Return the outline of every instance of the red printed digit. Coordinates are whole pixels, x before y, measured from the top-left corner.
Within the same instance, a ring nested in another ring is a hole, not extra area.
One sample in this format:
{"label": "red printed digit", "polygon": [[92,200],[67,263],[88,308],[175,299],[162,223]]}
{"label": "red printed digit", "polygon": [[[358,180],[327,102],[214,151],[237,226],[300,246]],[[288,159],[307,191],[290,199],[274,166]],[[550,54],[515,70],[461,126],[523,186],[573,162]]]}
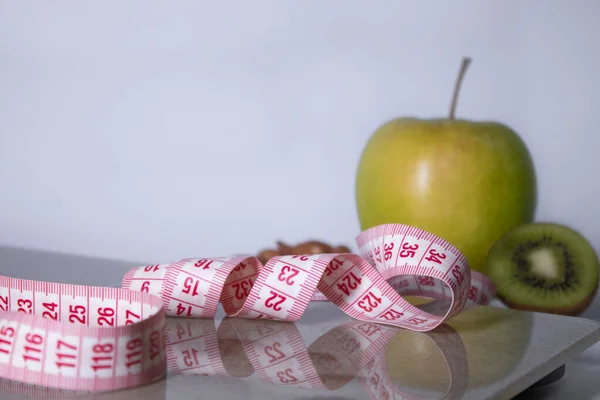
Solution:
{"label": "red printed digit", "polygon": [[53,320],[57,320],[58,318],[58,313],[56,310],[57,304],[53,302],[51,303],[44,303],[46,302],[42,303],[43,308],[47,310],[42,313],[42,317],[44,318],[48,318]]}
{"label": "red printed digit", "polygon": [[176,311],[177,315],[178,316],[182,315],[186,312],[186,316],[191,316],[192,306],[190,305],[189,304],[186,308],[182,303],[178,303]]}
{"label": "red printed digit", "polygon": [[148,281],[144,281],[141,286],[141,292],[149,293],[149,288],[150,282]]}
{"label": "red printed digit", "polygon": [[285,358],[285,354],[280,350],[281,345],[279,342],[275,342],[271,345],[269,345],[265,346],[264,350],[265,354],[269,357],[269,362],[272,363],[281,360]]}
{"label": "red printed digit", "polygon": [[380,390],[380,399],[383,400],[389,400],[390,396],[388,391],[386,387],[384,386],[382,386]]}
{"label": "red printed digit", "polygon": [[344,333],[337,341],[340,345],[346,355],[349,355],[360,349],[360,343],[355,339],[348,333]]}
{"label": "red printed digit", "polygon": [[420,285],[429,286],[435,286],[435,283],[433,278],[428,276],[419,276],[418,279]]}
{"label": "red printed digit", "polygon": [[61,367],[70,368],[75,368],[76,366],[74,361],[77,357],[77,346],[72,345],[59,339],[57,342],[56,351],[56,357],[60,360],[66,359],[66,361],[56,361],[55,363],[58,368],[63,368]]}
{"label": "red printed digit", "polygon": [[301,261],[308,261],[308,256],[304,255],[295,255],[293,256],[292,257],[292,258],[297,259],[299,259]]}
{"label": "red printed digit", "polygon": [[[285,264],[282,268],[281,272],[278,276],[278,280],[284,282],[288,285],[292,286],[295,282],[291,279],[295,277],[295,276],[299,274],[299,270],[295,268],[292,268]],[[288,273],[289,271],[289,276],[286,277],[286,273]]]}
{"label": "red printed digit", "polygon": [[0,328],[0,342],[0,353],[10,354],[10,350],[12,347],[13,342],[12,338],[14,337],[15,331],[13,327],[4,326]]}
{"label": "red printed digit", "polygon": [[370,250],[367,253],[367,257],[369,262],[370,260],[370,264],[374,265],[375,264],[374,255],[373,257],[373,252],[374,251]]}
{"label": "red printed digit", "polygon": [[182,293],[190,294],[192,296],[196,296],[199,294],[198,291],[199,280],[193,278],[188,276],[185,280],[184,283],[184,289],[182,289]]}
{"label": "red printed digit", "polygon": [[155,272],[159,271],[160,267],[160,265],[148,265],[150,266],[146,266],[144,269],[145,272]]}
{"label": "red printed digit", "polygon": [[246,268],[247,266],[248,265],[244,262],[242,262],[238,264],[234,269],[235,272],[238,272]]}
{"label": "red printed digit", "polygon": [[271,296],[265,300],[265,306],[269,308],[271,308],[276,311],[280,311],[282,308],[279,306],[286,300],[288,298],[272,290],[270,292]]}
{"label": "red printed digit", "polygon": [[435,249],[431,249],[429,252],[430,256],[425,258],[426,260],[440,264],[442,263],[441,259],[445,259],[446,258],[446,254],[442,253],[437,253]]}
{"label": "red printed digit", "polygon": [[0,310],[3,311],[8,311],[8,297],[6,296],[0,296]]}
{"label": "red printed digit", "polygon": [[375,372],[372,377],[371,376],[370,382],[373,386],[377,386],[379,382],[380,378],[379,373]]}
{"label": "red printed digit", "polygon": [[[177,336],[180,341],[186,332],[185,330],[179,322],[177,324]],[[188,321],[187,328],[187,333],[188,337],[191,337],[192,333],[191,328],[191,326]]]}
{"label": "red printed digit", "polygon": [[341,282],[338,283],[337,286],[346,296],[349,296],[351,291],[356,289],[361,282],[361,278],[359,278],[351,271],[342,277]]}
{"label": "red printed digit", "polygon": [[126,347],[127,350],[125,354],[126,362],[125,367],[129,368],[135,365],[141,364],[142,360],[142,340],[138,338],[134,339],[131,339],[127,342]]}
{"label": "red printed digit", "polygon": [[25,339],[28,344],[23,347],[23,360],[26,361],[41,362],[41,358],[43,343],[43,339],[41,335],[37,334],[27,333]]}
{"label": "red printed digit", "polygon": [[290,368],[288,368],[283,371],[281,371],[277,372],[277,377],[279,378],[280,382],[285,384],[297,382],[298,380],[295,376],[291,375],[293,374],[293,370]]}
{"label": "red printed digit", "polygon": [[150,360],[152,360],[159,355],[160,355],[161,349],[160,335],[159,331],[154,331],[151,333],[150,340]]}
{"label": "red printed digit", "polygon": [[325,272],[327,276],[331,275],[332,272],[336,270],[344,263],[336,258],[330,262],[325,270]]}
{"label": "red printed digit", "polygon": [[0,335],[11,338],[13,337],[15,332],[14,329],[14,328],[6,326],[5,326],[1,328],[0,329]]}
{"label": "red printed digit", "polygon": [[391,244],[384,244],[384,258],[386,261],[392,258],[392,251],[394,247],[394,243],[389,243]]}
{"label": "red printed digit", "polygon": [[367,363],[366,368],[366,370],[369,374],[373,368],[375,364],[375,360],[374,358],[370,358],[372,359]]}
{"label": "red printed digit", "polygon": [[60,347],[65,347],[74,351],[77,351],[77,347],[73,345],[71,345],[59,339],[57,342],[57,350],[59,350],[62,348]]}
{"label": "red printed digit", "polygon": [[94,354],[106,354],[92,357],[92,364],[91,368],[95,371],[103,369],[111,369],[113,361],[113,352],[114,348],[112,344],[108,343],[104,344],[98,344],[94,345],[92,349]]}
{"label": "red printed digit", "polygon": [[376,333],[381,331],[381,329],[378,325],[369,323],[365,323],[360,325],[356,328],[359,330],[369,337]]}
{"label": "red printed digit", "polygon": [[409,284],[408,280],[404,279],[400,281],[395,281],[392,285],[393,288],[397,290],[399,290],[409,286]]}
{"label": "red printed digit", "polygon": [[382,300],[381,298],[376,296],[373,292],[369,291],[360,301],[356,304],[366,312],[370,312],[374,310],[380,303],[381,305]]}
{"label": "red printed digit", "polygon": [[[257,333],[261,336],[265,336],[275,332],[275,330],[271,325],[257,324],[255,326]],[[260,314],[261,316],[264,315],[265,314]],[[260,317],[260,316],[258,317],[259,319]]]}
{"label": "red printed digit", "polygon": [[380,316],[389,321],[390,321],[398,319],[405,315],[403,314],[405,313],[392,309],[389,310]]}
{"label": "red printed digit", "polygon": [[109,326],[114,326],[115,319],[114,318],[115,310],[109,307],[104,307],[106,308],[98,308],[97,312],[100,316],[97,321],[100,326],[108,325]]}
{"label": "red printed digit", "polygon": [[253,285],[253,282],[251,278],[247,278],[249,279],[244,279],[243,281],[232,284],[232,286],[235,290],[235,297],[239,300],[240,300],[248,296],[251,289]]}
{"label": "red printed digit", "polygon": [[356,339],[352,338],[348,338],[342,342],[342,346],[341,346],[345,353],[346,354],[351,354],[360,349],[360,344]]}
{"label": "red printed digit", "polygon": [[415,251],[419,248],[418,244],[411,245],[407,242],[402,245],[402,251],[400,251],[400,257],[407,258],[407,257],[411,257],[411,258],[415,256]]}
{"label": "red printed digit", "polygon": [[140,320],[140,315],[136,314],[133,312],[129,310],[126,310],[126,320],[125,324],[128,325],[133,324],[135,323],[134,319]]}
{"label": "red printed digit", "polygon": [[475,301],[478,293],[478,291],[477,287],[471,287],[469,290],[468,298],[473,301]]}
{"label": "red printed digit", "polygon": [[427,322],[427,319],[419,318],[417,317],[413,317],[409,319],[408,318],[407,322],[413,325],[419,325],[423,323]]}
{"label": "red printed digit", "polygon": [[32,309],[33,305],[32,301],[27,299],[18,299],[17,301],[17,305],[18,307],[17,312],[20,312],[30,314],[32,313]]}
{"label": "red printed digit", "polygon": [[194,267],[198,268],[202,267],[203,270],[209,269],[211,264],[213,263],[212,259],[211,261],[204,259],[200,259],[202,260],[199,260],[194,263]]}
{"label": "red printed digit", "polygon": [[481,295],[481,301],[483,304],[487,303],[488,299],[484,292],[482,292]]}
{"label": "red printed digit", "polygon": [[183,359],[184,364],[188,367],[191,367],[199,365],[198,353],[198,349],[193,348],[189,350],[182,351]]}
{"label": "red printed digit", "polygon": [[86,309],[84,306],[80,305],[70,305],[69,308],[69,322],[74,323],[78,322],[81,324],[86,324]]}
{"label": "red printed digit", "polygon": [[458,284],[460,284],[462,283],[464,279],[464,275],[463,274],[460,270],[460,266],[458,264],[454,266],[452,270],[452,273],[457,280]]}
{"label": "red printed digit", "polygon": [[381,257],[380,255],[381,251],[380,247],[376,247],[374,250],[375,258],[378,262],[382,262]]}

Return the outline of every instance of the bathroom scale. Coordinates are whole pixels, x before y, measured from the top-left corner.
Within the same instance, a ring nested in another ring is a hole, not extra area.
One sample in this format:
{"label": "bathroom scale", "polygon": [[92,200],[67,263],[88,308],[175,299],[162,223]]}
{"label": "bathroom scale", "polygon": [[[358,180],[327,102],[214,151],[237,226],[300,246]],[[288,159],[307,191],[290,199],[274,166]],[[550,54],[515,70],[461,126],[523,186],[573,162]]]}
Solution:
{"label": "bathroom scale", "polygon": [[[354,320],[330,302],[311,302],[300,319],[296,323],[226,317],[220,305],[214,319],[168,318],[166,327],[168,368],[164,377],[150,384],[123,391],[87,394],[26,385],[15,381],[0,380],[0,400],[36,398],[98,400],[269,399],[468,399],[510,399],[535,385],[559,384],[563,373],[568,376],[569,370],[563,366],[600,340],[600,323],[588,319],[520,311],[493,306],[478,306],[466,309],[431,332],[418,332]],[[30,279],[119,287],[123,272],[141,264],[22,249],[0,248],[0,273]],[[46,268],[27,268],[42,263]]]}
{"label": "bathroom scale", "polygon": [[169,352],[178,356],[163,379],[141,387],[115,392],[84,394],[26,385],[10,381],[0,381],[0,398],[8,400],[31,398],[126,400],[243,399],[510,399],[532,386],[552,383],[564,374],[564,364],[600,340],[600,323],[586,319],[520,311],[489,306],[480,306],[468,309],[433,331],[424,333],[353,320],[331,303],[315,302],[310,304],[302,318],[296,322],[265,321],[225,317],[221,308],[215,319],[168,318]]}

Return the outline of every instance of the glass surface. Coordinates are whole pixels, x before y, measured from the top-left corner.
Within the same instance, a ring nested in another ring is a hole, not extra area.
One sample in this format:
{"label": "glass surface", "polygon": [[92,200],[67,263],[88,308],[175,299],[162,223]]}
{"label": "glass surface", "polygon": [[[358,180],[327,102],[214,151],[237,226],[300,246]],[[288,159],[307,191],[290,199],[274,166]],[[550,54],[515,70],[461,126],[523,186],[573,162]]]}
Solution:
{"label": "glass surface", "polygon": [[492,307],[478,307],[467,310],[432,332],[422,333],[353,320],[330,303],[316,302],[309,306],[303,318],[296,323],[223,318],[222,310],[216,320],[169,318],[167,326],[168,355],[176,361],[170,363],[167,378],[140,388],[117,392],[89,395],[42,388],[26,387],[18,383],[3,381],[0,385],[0,397],[4,399],[20,399],[26,397],[74,398],[115,400],[128,399],[174,400],[179,399],[309,399],[320,398],[343,399],[484,399],[511,398],[600,339],[599,324],[588,320],[522,312]]}
{"label": "glass surface", "polygon": [[[8,381],[0,381],[0,399],[7,400],[35,397],[117,400],[141,399],[156,400],[205,399],[410,399],[510,399],[600,340],[600,325],[592,320],[543,314],[519,312],[497,307],[477,307],[466,310],[433,332],[421,333],[353,320],[329,302],[312,302],[299,322],[294,323],[225,318],[221,308],[214,320],[168,318],[168,352],[175,361],[171,363],[166,377],[152,384],[125,391],[89,395],[28,386]],[[0,253],[0,274],[22,278],[94,285],[117,286],[124,272],[133,266],[143,265],[62,255],[3,249]],[[30,268],[41,264],[46,268]]]}

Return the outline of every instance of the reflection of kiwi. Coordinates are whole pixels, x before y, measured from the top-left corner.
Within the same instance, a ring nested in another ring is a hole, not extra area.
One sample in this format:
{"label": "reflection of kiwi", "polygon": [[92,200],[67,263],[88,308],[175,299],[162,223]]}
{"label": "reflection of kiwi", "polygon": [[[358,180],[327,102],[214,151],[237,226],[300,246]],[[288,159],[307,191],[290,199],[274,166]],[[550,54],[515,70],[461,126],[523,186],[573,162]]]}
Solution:
{"label": "reflection of kiwi", "polygon": [[[532,314],[501,308],[485,306],[478,306],[463,311],[446,322],[459,334],[465,348],[468,367],[468,385],[470,389],[490,385],[504,379],[514,371],[521,362],[529,346],[532,327]],[[423,390],[434,391],[441,395],[448,389],[449,383],[448,368],[438,348],[424,333],[409,331],[402,331],[385,345],[387,371],[392,381],[399,390]]]}
{"label": "reflection of kiwi", "polygon": [[489,252],[485,273],[496,284],[498,297],[511,308],[568,315],[578,315],[586,309],[595,296],[598,288],[600,264],[597,255],[588,241],[580,234],[572,229],[562,225],[550,223],[530,223],[516,228],[499,239]]}

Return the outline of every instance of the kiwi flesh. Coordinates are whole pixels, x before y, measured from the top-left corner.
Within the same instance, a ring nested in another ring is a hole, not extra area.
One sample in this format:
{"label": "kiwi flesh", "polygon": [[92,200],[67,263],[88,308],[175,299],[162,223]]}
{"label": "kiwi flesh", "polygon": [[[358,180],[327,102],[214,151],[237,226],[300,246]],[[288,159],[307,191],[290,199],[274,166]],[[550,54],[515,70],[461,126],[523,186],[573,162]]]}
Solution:
{"label": "kiwi flesh", "polygon": [[508,232],[493,245],[488,254],[484,272],[496,286],[498,298],[510,308],[522,310],[574,316],[579,315],[588,308],[598,291],[600,263],[595,250],[586,238],[572,228],[556,223],[537,222],[522,225]]}

